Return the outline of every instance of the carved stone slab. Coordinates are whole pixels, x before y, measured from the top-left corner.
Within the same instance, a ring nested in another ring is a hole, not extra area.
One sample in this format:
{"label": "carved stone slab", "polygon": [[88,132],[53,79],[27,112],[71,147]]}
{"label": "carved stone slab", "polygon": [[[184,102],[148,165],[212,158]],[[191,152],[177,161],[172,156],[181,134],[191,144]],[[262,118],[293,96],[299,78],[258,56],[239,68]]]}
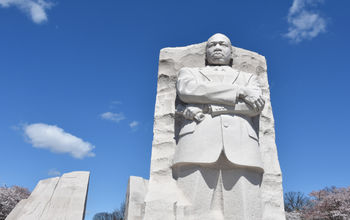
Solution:
{"label": "carved stone slab", "polygon": [[145,196],[147,192],[148,184],[148,180],[146,180],[140,177],[131,176],[128,184],[126,204],[125,217],[127,219],[142,220],[142,219],[144,215],[144,206]]}
{"label": "carved stone slab", "polygon": [[88,189],[89,178],[90,172],[78,171],[64,174],[60,177],[51,178],[39,181],[39,182],[28,199],[23,200],[19,202],[6,219],[7,220],[48,220],[46,219],[55,220],[84,220],[86,202]]}
{"label": "carved stone slab", "polygon": [[[205,51],[206,43],[195,44],[185,47],[165,48],[160,51],[157,92],[156,103],[155,107],[152,151],[150,177],[147,191],[144,202],[139,204],[143,206],[145,211],[143,220],[173,220],[178,219],[174,204],[178,201],[182,193],[177,191],[176,183],[172,176],[172,170],[171,166],[176,146],[175,136],[176,132],[175,111],[176,90],[175,85],[177,77],[177,72],[183,67],[205,67]],[[263,204],[263,220],[285,220],[283,197],[282,177],[278,159],[275,141],[275,136],[274,121],[270,99],[270,94],[267,73],[267,69],[265,57],[254,52],[235,47],[233,47],[233,68],[254,74],[257,76],[264,97],[266,101],[264,110],[261,114],[260,120],[255,124],[259,125],[259,133],[260,145],[264,169],[265,171],[261,187]],[[141,218],[135,218],[129,217],[128,220],[135,220]],[[129,201],[129,207],[131,205],[132,201]]]}

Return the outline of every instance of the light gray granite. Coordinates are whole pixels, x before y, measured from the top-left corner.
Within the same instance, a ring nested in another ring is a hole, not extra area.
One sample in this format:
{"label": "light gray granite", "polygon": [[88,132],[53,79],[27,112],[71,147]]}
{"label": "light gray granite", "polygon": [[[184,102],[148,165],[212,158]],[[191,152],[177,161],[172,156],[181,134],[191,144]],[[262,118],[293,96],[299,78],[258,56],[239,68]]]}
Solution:
{"label": "light gray granite", "polygon": [[[191,202],[187,201],[188,195],[181,188],[174,172],[174,165],[176,165],[177,143],[179,140],[179,133],[183,128],[183,123],[175,110],[179,102],[177,98],[176,84],[178,80],[178,73],[184,67],[190,68],[191,70],[205,67],[206,42],[198,44],[192,45],[186,47],[168,48],[161,49],[159,60],[158,81],[156,103],[155,107],[152,151],[150,175],[150,179],[148,185],[145,196],[144,201],[136,200],[129,200],[128,204],[130,208],[136,205],[143,207],[143,217],[138,216],[137,218],[129,216],[125,219],[132,220],[136,219],[151,220],[170,220],[191,219],[198,220],[198,217],[186,217],[186,208]],[[261,219],[266,220],[285,220],[283,199],[282,178],[278,160],[275,138],[274,120],[271,107],[270,94],[267,76],[267,68],[265,58],[257,53],[232,46],[232,70],[254,75],[258,86],[265,103],[263,109],[259,109],[260,117],[250,116],[252,121],[252,129],[258,132],[260,162],[253,161],[242,165],[247,166],[251,165],[263,169],[263,174],[260,187],[261,207]],[[215,220],[223,219],[228,220],[219,212],[211,217],[207,216],[208,219]],[[214,204],[216,208],[221,206],[222,198],[219,196],[214,198]],[[130,195],[133,189],[129,185]],[[232,111],[229,109],[224,109],[224,111]],[[192,190],[197,190],[195,186]]]}
{"label": "light gray granite", "polygon": [[84,219],[86,202],[88,189],[89,177],[90,173],[85,171],[78,171],[64,174],[60,177],[51,178],[39,181],[39,182],[31,194],[28,199],[20,201],[5,220],[74,220]]}
{"label": "light gray granite", "polygon": [[141,220],[144,215],[144,202],[147,191],[148,185],[148,180],[146,180],[140,177],[131,176],[129,179],[128,187],[127,191],[125,207],[126,207],[125,212],[125,218],[128,219]]}

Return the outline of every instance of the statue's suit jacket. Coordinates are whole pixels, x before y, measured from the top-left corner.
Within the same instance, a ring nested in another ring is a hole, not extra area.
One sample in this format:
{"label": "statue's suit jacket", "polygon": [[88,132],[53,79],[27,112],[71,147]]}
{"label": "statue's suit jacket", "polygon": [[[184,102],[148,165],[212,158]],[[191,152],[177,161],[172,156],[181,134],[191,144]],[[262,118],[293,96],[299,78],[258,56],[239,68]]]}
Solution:
{"label": "statue's suit jacket", "polygon": [[[180,99],[189,106],[209,106],[211,110],[205,117],[203,121],[197,122],[194,120],[185,120],[180,129],[178,142],[174,158],[173,165],[192,163],[213,163],[217,161],[221,153],[224,152],[228,160],[236,165],[241,166],[256,168],[263,171],[258,136],[252,125],[252,117],[259,115],[261,113],[255,111],[238,98],[238,89],[241,87],[249,87],[255,96],[259,97],[262,90],[258,87],[256,77],[249,73],[235,70],[228,66],[222,67],[216,67],[208,66],[201,68],[183,68],[178,72],[177,86],[177,94]],[[223,68],[223,70],[216,70],[216,68]]]}

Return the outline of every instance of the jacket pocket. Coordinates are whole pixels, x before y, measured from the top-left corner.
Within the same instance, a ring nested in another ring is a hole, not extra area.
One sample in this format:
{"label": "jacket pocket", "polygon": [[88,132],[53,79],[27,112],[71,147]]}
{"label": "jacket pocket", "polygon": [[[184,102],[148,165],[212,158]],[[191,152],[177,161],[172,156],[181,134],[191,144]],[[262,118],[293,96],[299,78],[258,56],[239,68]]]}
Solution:
{"label": "jacket pocket", "polygon": [[196,123],[197,122],[191,121],[186,121],[183,125],[181,129],[180,128],[179,136],[183,136],[187,134],[192,133],[195,131]]}
{"label": "jacket pocket", "polygon": [[253,128],[249,123],[250,122],[246,123],[247,132],[249,136],[250,137],[255,140],[258,141],[259,141],[259,139],[256,132]]}

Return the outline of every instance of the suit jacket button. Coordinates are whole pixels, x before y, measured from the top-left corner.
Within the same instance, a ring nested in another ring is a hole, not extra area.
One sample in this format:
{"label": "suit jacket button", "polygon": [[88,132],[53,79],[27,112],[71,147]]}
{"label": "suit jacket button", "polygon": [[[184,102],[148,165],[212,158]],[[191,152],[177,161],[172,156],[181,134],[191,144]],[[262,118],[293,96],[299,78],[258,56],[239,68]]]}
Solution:
{"label": "suit jacket button", "polygon": [[229,124],[227,123],[225,123],[223,124],[225,128],[229,127]]}

